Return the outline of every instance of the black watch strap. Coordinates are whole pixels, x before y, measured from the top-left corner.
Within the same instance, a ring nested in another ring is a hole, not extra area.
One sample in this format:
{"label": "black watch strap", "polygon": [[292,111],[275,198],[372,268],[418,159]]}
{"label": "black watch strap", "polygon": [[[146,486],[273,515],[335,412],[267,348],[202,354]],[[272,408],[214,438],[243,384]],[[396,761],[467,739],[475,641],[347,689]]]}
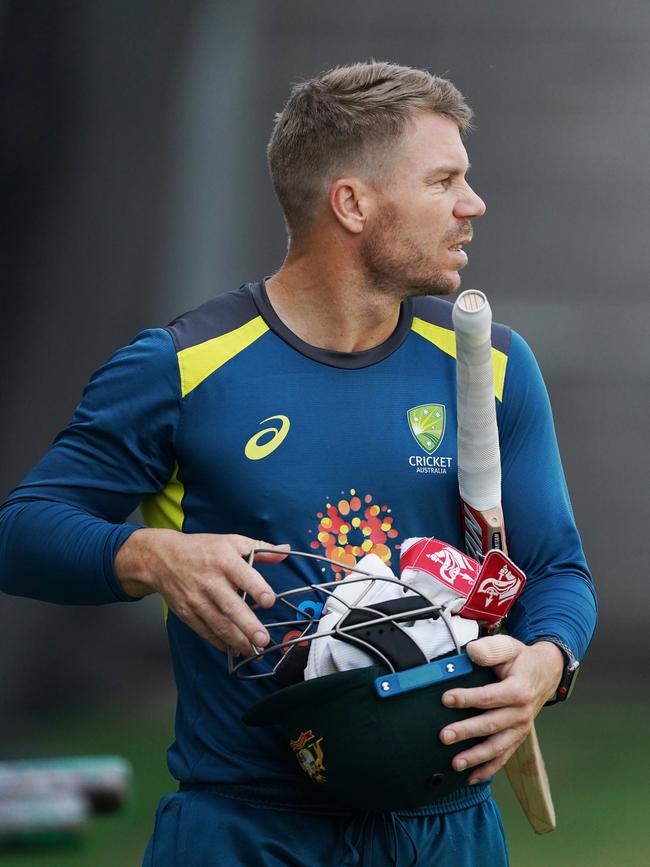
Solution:
{"label": "black watch strap", "polygon": [[564,658],[564,666],[561,678],[556,693],[546,702],[544,706],[548,706],[565,701],[569,698],[573,690],[580,667],[580,663],[575,657],[571,649],[563,642],[555,636],[541,636],[535,639],[535,643],[542,641],[547,641],[556,645],[562,653]]}

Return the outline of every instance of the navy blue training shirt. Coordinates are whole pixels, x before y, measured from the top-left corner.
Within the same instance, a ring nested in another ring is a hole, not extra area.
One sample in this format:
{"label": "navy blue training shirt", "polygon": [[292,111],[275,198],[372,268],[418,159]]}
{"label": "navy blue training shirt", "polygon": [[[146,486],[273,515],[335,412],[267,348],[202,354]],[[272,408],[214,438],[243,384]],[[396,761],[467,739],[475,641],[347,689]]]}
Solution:
{"label": "navy blue training shirt", "polygon": [[[163,328],[144,331],[93,375],[70,424],[59,434],[49,452],[7,500],[0,512],[0,586],[9,593],[69,604],[98,604],[128,599],[114,575],[113,560],[120,546],[139,525],[123,523],[139,504],[145,524],[187,532],[234,533],[332,557],[340,567],[294,558],[261,569],[276,591],[318,580],[330,580],[371,551],[398,570],[400,542],[407,537],[432,535],[462,549],[456,462],[455,347],[450,302],[433,296],[405,300],[396,329],[385,343],[361,353],[341,353],[311,347],[289,331],[275,315],[262,281],[218,296]],[[542,636],[555,637],[581,659],[591,639],[596,619],[595,595],[568,497],[545,386],[534,358],[521,336],[497,324],[492,333],[496,399],[502,460],[503,500],[510,556],[527,574],[526,585],[508,620],[509,632],[527,644]],[[166,622],[178,691],[176,738],[168,756],[171,771],[179,781],[269,784],[297,794],[309,784],[276,729],[248,729],[240,722],[243,711],[274,687],[268,680],[240,682],[227,674],[225,656],[169,612]]]}

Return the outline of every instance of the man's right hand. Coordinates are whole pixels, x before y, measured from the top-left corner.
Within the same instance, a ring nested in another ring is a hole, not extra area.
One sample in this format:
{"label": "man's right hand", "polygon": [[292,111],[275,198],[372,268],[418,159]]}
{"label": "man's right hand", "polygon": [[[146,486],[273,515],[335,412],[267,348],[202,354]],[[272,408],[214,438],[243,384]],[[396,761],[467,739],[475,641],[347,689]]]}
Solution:
{"label": "man's right hand", "polygon": [[246,560],[254,547],[274,548],[278,553],[255,555],[255,563],[278,563],[286,557],[290,545],[272,545],[239,535],[187,534],[172,530],[151,528],[136,530],[120,548],[115,559],[115,572],[122,587],[129,596],[139,597],[158,592],[166,601],[170,609],[193,630],[222,651],[228,646],[247,655],[251,654],[251,644],[262,649],[269,641],[269,635],[250,607],[241,597],[238,591],[246,591],[262,608],[274,605],[275,595],[269,584]]}

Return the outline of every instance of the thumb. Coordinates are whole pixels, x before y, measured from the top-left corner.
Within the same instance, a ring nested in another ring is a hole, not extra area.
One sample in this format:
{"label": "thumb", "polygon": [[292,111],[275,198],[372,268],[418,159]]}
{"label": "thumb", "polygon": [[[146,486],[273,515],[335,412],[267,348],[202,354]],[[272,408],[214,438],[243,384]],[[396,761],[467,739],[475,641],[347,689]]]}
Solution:
{"label": "thumb", "polygon": [[481,666],[493,666],[509,662],[517,655],[517,643],[511,636],[505,635],[496,635],[494,636],[489,636],[470,642],[467,646],[467,653],[472,661]]}

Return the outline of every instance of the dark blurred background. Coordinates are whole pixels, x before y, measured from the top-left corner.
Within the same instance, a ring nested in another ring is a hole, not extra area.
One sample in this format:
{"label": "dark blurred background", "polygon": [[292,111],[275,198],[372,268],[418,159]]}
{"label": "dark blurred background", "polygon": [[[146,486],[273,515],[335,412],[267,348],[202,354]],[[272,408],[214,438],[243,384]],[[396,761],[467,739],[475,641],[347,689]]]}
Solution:
{"label": "dark blurred background", "polygon": [[[161,324],[209,297],[274,271],[284,258],[285,231],[266,171],[265,148],[274,118],[294,81],[332,66],[374,57],[429,69],[452,78],[476,111],[476,130],[468,140],[473,185],[489,205],[478,225],[463,283],[488,292],[496,318],[517,328],[534,348],[548,384],[573,505],[600,596],[600,627],[584,668],[574,701],[647,700],[650,607],[647,593],[649,312],[647,250],[650,192],[650,5],[644,0],[558,2],[354,2],[350,0],[246,0],[240,3],[193,0],[103,0],[31,2],[0,0],[1,360],[0,497],[7,493],[36,462],[68,419],[91,372],[143,327]],[[99,608],[61,608],[5,596],[0,599],[0,709],[6,732],[63,713],[149,710],[170,719],[174,699],[159,601]]]}

